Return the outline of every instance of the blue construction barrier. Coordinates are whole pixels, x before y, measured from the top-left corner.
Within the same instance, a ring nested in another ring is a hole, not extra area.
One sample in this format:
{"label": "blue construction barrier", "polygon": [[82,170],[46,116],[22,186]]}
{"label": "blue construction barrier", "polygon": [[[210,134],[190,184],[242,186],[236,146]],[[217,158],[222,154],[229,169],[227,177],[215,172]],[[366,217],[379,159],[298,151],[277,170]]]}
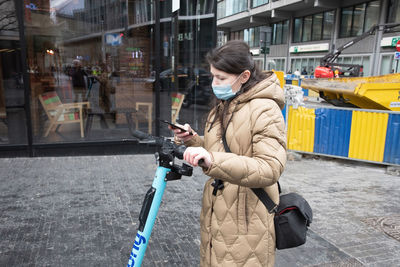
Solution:
{"label": "blue construction barrier", "polygon": [[352,111],[346,110],[329,109],[323,108],[315,109],[315,123],[314,146],[314,152],[324,154],[336,155],[339,156],[348,157],[349,144],[351,128],[352,115]]}
{"label": "blue construction barrier", "polygon": [[396,164],[400,164],[400,137],[399,139],[400,133],[400,115],[396,114],[390,114],[388,123],[387,127],[386,140],[385,146],[384,161],[385,162]]}

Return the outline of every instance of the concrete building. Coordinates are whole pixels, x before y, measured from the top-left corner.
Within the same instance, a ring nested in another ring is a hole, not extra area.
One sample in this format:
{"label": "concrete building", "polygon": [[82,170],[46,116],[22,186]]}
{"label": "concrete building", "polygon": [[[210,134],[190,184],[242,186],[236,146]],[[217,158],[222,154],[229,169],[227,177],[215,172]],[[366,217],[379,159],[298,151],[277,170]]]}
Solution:
{"label": "concrete building", "polygon": [[[370,1],[360,0],[338,1],[316,0],[224,0],[218,2],[217,20],[218,40],[221,44],[227,40],[238,39],[247,41],[251,47],[251,51],[258,64],[265,69],[275,69],[293,73],[297,70],[304,73],[312,74],[316,66],[318,66],[322,57],[328,53],[340,47],[370,29],[373,25],[400,22],[400,0],[380,0]],[[400,26],[388,32],[377,30],[371,35],[343,50],[337,62],[360,64],[364,66],[364,76],[380,75],[400,71],[395,55],[397,42],[400,38]]]}

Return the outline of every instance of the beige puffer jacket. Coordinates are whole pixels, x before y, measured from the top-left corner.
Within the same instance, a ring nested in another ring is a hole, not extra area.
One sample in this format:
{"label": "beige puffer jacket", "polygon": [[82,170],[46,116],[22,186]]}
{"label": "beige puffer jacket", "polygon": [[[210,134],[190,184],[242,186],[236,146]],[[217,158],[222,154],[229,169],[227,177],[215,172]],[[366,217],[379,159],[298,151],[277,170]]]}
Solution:
{"label": "beige puffer jacket", "polygon": [[[214,164],[204,173],[211,177],[206,183],[204,189],[200,222],[201,220],[201,266],[273,266],[275,258],[275,234],[273,220],[273,215],[269,214],[263,204],[249,188],[264,188],[275,203],[279,202],[279,195],[276,183],[284,169],[286,161],[286,138],[284,121],[281,111],[284,104],[284,93],[275,74],[269,72],[267,78],[259,83],[248,91],[238,96],[230,103],[228,117],[232,116],[226,132],[226,137],[229,148],[234,153],[226,153],[219,133],[221,125],[219,121],[213,123],[210,130],[210,123],[206,124],[204,140],[199,135],[184,144],[188,146],[202,146],[211,153]],[[214,178],[221,179],[224,183],[224,190],[218,190],[216,196],[212,195],[213,188],[211,184]],[[212,117],[207,120],[212,122]]]}

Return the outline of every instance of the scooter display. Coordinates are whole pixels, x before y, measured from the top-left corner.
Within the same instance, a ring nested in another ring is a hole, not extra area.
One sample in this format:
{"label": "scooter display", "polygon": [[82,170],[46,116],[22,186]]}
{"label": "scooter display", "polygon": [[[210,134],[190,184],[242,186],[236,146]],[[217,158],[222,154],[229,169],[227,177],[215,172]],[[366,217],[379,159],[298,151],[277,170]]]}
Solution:
{"label": "scooter display", "polygon": [[184,163],[181,166],[174,163],[174,158],[183,159],[183,154],[187,148],[182,145],[177,145],[167,138],[161,137],[157,137],[138,131],[131,131],[132,135],[143,142],[149,144],[153,144],[160,147],[159,152],[156,153],[156,156],[158,164],[153,182],[146,194],[143,202],[139,217],[139,225],[138,229],[128,263],[127,267],[140,266],[143,260],[144,256],[156,218],[167,181],[180,180],[182,175],[191,176],[193,171],[193,167]]}

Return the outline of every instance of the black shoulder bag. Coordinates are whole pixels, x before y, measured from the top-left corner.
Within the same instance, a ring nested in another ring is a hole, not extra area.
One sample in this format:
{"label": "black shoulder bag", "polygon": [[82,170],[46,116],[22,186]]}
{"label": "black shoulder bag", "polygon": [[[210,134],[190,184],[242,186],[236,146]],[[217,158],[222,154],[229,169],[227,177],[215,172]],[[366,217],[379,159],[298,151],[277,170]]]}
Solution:
{"label": "black shoulder bag", "polygon": [[[262,188],[251,188],[252,190],[266,207],[269,213],[275,213],[274,222],[276,238],[276,249],[284,249],[296,247],[302,245],[306,242],[306,234],[309,226],[312,221],[312,210],[309,204],[303,197],[296,193],[291,193],[280,195],[280,201],[279,205],[276,205]],[[223,135],[223,143],[226,152],[231,152],[226,140],[225,135]]]}

